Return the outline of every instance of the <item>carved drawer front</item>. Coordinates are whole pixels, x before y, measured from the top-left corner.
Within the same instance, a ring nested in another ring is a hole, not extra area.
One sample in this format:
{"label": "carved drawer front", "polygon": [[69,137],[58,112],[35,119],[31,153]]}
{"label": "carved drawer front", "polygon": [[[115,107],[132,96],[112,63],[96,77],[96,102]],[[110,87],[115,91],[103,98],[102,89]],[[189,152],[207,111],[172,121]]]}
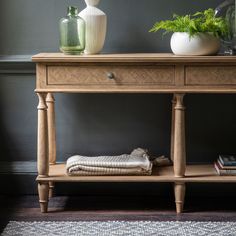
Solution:
{"label": "carved drawer front", "polygon": [[188,85],[216,85],[214,86],[221,85],[236,85],[236,66],[219,66],[215,65],[217,66],[190,66],[186,67],[185,72],[185,84]]}
{"label": "carved drawer front", "polygon": [[59,66],[47,66],[47,85],[73,85],[84,86],[93,85],[97,86],[108,85],[114,86],[131,85],[137,86],[160,85],[174,85],[175,79],[175,66],[110,66],[95,66],[91,65],[85,66],[63,65]]}

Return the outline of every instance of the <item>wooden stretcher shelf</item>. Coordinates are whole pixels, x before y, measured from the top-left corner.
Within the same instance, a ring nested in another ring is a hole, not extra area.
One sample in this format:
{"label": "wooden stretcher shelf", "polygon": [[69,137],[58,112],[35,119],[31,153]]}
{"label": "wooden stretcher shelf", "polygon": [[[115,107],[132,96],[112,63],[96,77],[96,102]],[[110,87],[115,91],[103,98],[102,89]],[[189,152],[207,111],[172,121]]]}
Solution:
{"label": "wooden stretcher shelf", "polygon": [[236,176],[218,176],[215,170],[213,165],[188,165],[186,169],[186,178],[178,178],[174,177],[173,168],[172,166],[168,167],[160,167],[154,168],[151,176],[68,176],[66,173],[66,169],[65,164],[50,165],[49,177],[45,178],[37,178],[38,181],[42,181],[65,182],[177,182],[231,182],[236,183]]}

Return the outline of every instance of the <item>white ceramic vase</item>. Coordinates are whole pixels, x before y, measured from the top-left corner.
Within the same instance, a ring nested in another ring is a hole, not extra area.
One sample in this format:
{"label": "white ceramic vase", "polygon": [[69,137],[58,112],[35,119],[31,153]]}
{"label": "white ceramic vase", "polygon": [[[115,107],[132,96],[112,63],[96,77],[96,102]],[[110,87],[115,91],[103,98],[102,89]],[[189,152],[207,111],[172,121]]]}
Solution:
{"label": "white ceramic vase", "polygon": [[107,22],[107,18],[105,13],[96,7],[100,1],[101,0],[85,0],[87,7],[79,13],[79,16],[83,18],[85,20],[86,26],[86,41],[85,54],[95,54],[99,53],[102,49],[104,45],[106,34]]}
{"label": "white ceramic vase", "polygon": [[178,55],[195,56],[208,55],[212,55],[217,54],[220,48],[220,39],[216,38],[213,34],[209,33],[199,33],[189,38],[189,34],[184,32],[176,32],[172,34],[170,45],[171,43],[171,48],[174,54]]}

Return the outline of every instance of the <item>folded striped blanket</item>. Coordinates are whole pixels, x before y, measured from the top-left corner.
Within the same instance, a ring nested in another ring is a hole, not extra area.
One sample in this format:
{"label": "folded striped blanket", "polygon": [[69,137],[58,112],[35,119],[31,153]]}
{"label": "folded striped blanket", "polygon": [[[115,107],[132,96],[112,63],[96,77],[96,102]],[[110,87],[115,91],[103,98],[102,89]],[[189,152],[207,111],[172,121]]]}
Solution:
{"label": "folded striped blanket", "polygon": [[68,175],[151,175],[152,165],[150,161],[146,150],[140,148],[136,148],[131,154],[125,154],[117,156],[98,156],[92,157],[76,155],[71,157],[67,160],[66,167]]}

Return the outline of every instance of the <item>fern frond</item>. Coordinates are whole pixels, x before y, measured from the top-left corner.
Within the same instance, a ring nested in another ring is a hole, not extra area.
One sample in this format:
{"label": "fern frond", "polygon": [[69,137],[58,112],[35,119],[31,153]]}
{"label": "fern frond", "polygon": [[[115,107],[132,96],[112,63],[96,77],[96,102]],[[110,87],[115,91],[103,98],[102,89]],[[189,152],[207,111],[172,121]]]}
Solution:
{"label": "fern frond", "polygon": [[173,14],[172,20],[168,20],[164,21],[156,22],[153,26],[149,31],[150,32],[156,32],[160,30],[164,30],[166,32],[164,33],[173,32],[185,32],[189,33],[190,37],[191,37],[200,32],[209,32],[213,33],[216,37],[223,37],[229,34],[229,27],[227,23],[226,19],[225,19],[221,17],[217,17],[216,18],[214,9],[208,8],[210,9],[205,10],[201,12],[197,12],[191,15],[180,16],[176,14]]}

